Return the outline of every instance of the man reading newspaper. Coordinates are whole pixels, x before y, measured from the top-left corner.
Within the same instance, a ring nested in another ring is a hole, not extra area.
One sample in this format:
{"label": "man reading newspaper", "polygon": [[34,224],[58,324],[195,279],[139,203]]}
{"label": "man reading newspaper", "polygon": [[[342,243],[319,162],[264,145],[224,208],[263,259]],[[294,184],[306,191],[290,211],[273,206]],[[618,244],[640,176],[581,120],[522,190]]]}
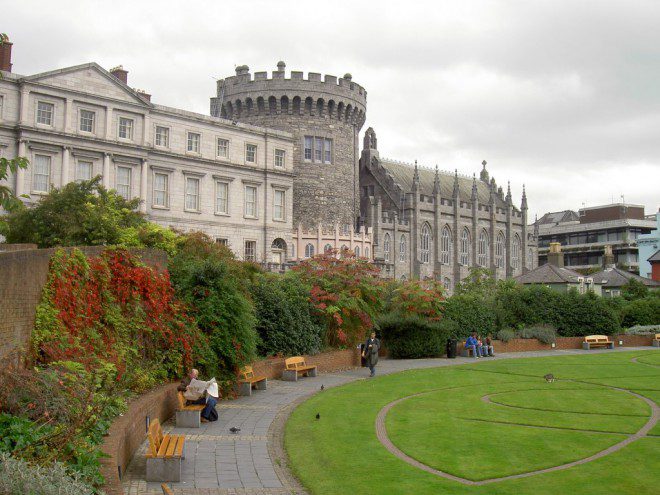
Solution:
{"label": "man reading newspaper", "polygon": [[183,379],[177,389],[184,392],[184,396],[189,404],[205,404],[205,408],[201,411],[201,421],[204,422],[216,421],[219,417],[215,407],[219,398],[218,386],[215,377],[208,381],[203,381],[198,379],[199,371],[192,368],[187,378]]}

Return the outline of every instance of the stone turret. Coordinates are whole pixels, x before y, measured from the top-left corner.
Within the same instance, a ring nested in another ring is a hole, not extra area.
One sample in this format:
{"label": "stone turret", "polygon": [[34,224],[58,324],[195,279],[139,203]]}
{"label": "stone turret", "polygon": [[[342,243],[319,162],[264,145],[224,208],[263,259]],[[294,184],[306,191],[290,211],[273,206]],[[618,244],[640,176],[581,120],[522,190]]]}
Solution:
{"label": "stone turret", "polygon": [[455,169],[455,174],[453,188],[453,192],[452,196],[455,202],[458,201],[459,197],[459,190],[460,192],[459,186],[459,182],[457,169]]}
{"label": "stone turret", "polygon": [[439,196],[440,192],[440,178],[438,166],[437,164],[435,167],[434,185],[433,189],[433,193],[434,197],[435,197]]}
{"label": "stone turret", "polygon": [[[343,78],[311,72],[306,75],[299,71],[291,71],[287,78],[286,64],[280,60],[270,76],[267,72],[256,72],[252,75],[247,66],[236,67],[236,75],[217,81],[217,95],[211,98],[210,115],[293,133],[294,139],[294,154],[292,158],[295,175],[293,193],[293,223],[311,227],[317,225],[356,225],[359,215],[359,171],[358,134],[366,119],[367,92],[347,74]],[[365,136],[365,144],[377,149],[374,131]]]}

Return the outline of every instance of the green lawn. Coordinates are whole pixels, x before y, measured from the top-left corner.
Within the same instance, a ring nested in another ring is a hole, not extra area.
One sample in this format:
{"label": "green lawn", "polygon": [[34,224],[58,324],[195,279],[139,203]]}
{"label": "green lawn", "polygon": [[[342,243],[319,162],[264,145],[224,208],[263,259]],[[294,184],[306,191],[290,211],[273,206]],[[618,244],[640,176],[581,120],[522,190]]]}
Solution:
{"label": "green lawn", "polygon": [[[285,444],[294,472],[312,494],[349,494],[359,489],[370,493],[389,494],[472,494],[605,494],[609,493],[634,494],[656,493],[660,477],[660,424],[652,430],[651,434],[604,458],[565,470],[476,486],[468,486],[427,473],[396,458],[379,443],[375,431],[376,415],[385,405],[397,399],[414,394],[422,394],[399,402],[388,413],[385,422],[390,440],[407,455],[436,469],[472,480],[490,479],[559,465],[589,456],[619,442],[646,423],[651,410],[646,402],[626,392],[604,387],[610,385],[636,392],[655,401],[660,401],[660,366],[660,352],[656,351],[633,352],[494,361],[483,360],[469,365],[411,371],[356,382],[315,395],[296,409],[287,423]],[[541,377],[552,372],[559,381],[547,383]],[[317,412],[322,413],[320,422],[313,419]],[[630,362],[636,356],[639,363]]]}

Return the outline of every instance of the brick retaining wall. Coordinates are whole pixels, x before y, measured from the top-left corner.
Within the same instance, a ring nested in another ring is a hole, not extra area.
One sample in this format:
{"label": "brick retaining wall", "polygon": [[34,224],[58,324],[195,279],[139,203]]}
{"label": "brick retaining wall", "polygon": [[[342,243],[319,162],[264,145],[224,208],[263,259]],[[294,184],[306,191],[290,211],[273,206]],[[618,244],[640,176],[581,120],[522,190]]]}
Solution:
{"label": "brick retaining wall", "polygon": [[[340,371],[353,368],[360,365],[360,357],[357,349],[346,349],[326,352],[314,355],[304,355],[307,364],[318,366],[318,372],[324,372]],[[256,361],[253,365],[255,375],[265,376],[269,379],[280,379],[285,368],[285,357],[273,357]]]}
{"label": "brick retaining wall", "polygon": [[[56,249],[30,249],[28,245],[14,245],[0,244],[0,300],[2,304],[0,308],[0,362],[20,364],[19,355],[27,345],[34,326],[36,307],[40,300],[43,287],[46,283],[49,267],[49,262]],[[145,264],[160,269],[166,267],[167,261],[166,254],[159,250],[150,249],[140,250],[130,250],[140,256]],[[78,248],[88,256],[97,256],[107,247],[101,246]],[[16,249],[1,252],[9,246]],[[69,250],[74,248],[63,248]]]}
{"label": "brick retaining wall", "polygon": [[139,448],[146,438],[146,420],[148,416],[151,420],[158,418],[162,423],[174,415],[177,406],[176,389],[177,383],[172,383],[157,388],[135,399],[129,403],[127,412],[113,422],[102,447],[103,452],[111,457],[101,459],[101,471],[105,479],[104,491],[108,495],[124,495],[119,472],[123,475],[135,451]]}
{"label": "brick retaining wall", "polygon": [[[545,344],[535,339],[513,339],[505,343],[496,339],[493,343],[496,353],[521,352],[547,350],[553,350],[551,344]],[[652,335],[618,335],[613,337],[616,347],[626,347],[649,346],[652,344]],[[558,337],[555,344],[555,349],[581,349],[585,337]],[[620,340],[623,344],[619,345]]]}

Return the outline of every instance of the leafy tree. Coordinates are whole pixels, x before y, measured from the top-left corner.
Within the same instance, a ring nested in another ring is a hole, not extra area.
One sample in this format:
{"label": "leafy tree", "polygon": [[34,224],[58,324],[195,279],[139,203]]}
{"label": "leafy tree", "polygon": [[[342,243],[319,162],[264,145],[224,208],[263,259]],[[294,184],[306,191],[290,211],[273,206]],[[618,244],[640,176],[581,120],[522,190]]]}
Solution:
{"label": "leafy tree", "polygon": [[[18,157],[13,159],[0,158],[0,181],[8,180],[9,172],[15,175],[18,170],[27,168],[29,163],[26,158]],[[19,209],[22,205],[21,201],[17,198],[8,186],[4,185],[0,185],[0,208],[10,212]]]}
{"label": "leafy tree", "polygon": [[641,282],[636,279],[631,278],[628,282],[621,287],[621,296],[629,301],[645,298],[649,293],[648,287]]}
{"label": "leafy tree", "polygon": [[114,245],[121,244],[122,230],[128,228],[136,228],[147,223],[143,216],[135,210],[139,204],[139,198],[128,201],[113,190],[108,191],[100,183],[102,178],[98,176],[91,180],[78,183],[70,183],[59,189],[53,189],[51,193],[41,199],[34,208],[20,208],[13,211],[7,217],[7,242],[22,243],[35,243],[42,248],[58,246],[89,245]]}

